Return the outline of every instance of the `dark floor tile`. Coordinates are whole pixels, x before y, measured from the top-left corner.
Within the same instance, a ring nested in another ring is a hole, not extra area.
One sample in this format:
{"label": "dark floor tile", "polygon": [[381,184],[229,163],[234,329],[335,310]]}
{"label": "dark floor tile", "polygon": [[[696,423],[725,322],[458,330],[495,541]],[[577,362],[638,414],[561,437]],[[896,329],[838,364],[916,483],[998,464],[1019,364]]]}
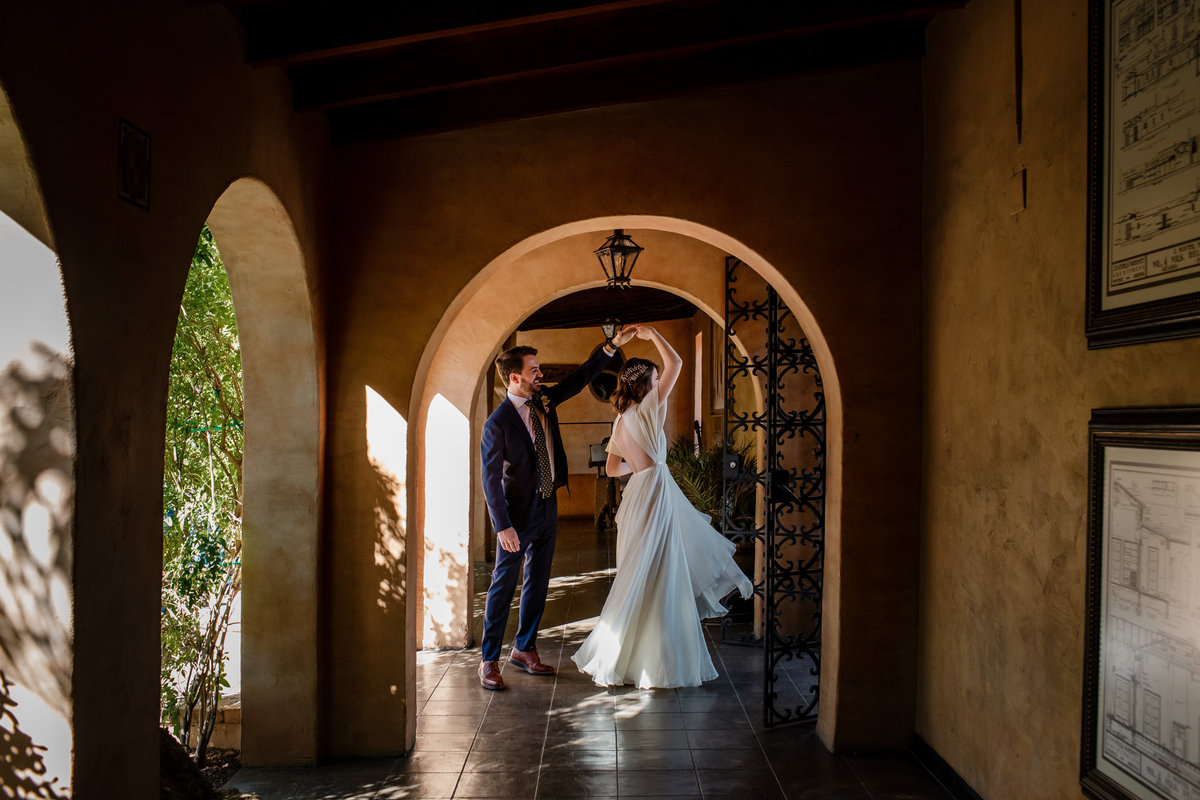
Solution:
{"label": "dark floor tile", "polygon": [[669,693],[632,692],[618,696],[616,706],[621,713],[660,713],[667,712],[676,713],[681,710],[681,700],[673,691]]}
{"label": "dark floor tile", "polygon": [[512,740],[536,740],[540,741],[545,738],[547,726],[547,718],[540,715],[535,715],[530,718],[522,718],[518,716],[505,713],[497,714],[493,712],[483,719],[478,728],[479,736],[503,736]]}
{"label": "dark floor tile", "polygon": [[[784,788],[788,800],[874,800],[871,794],[858,782],[847,782],[839,784],[803,784],[790,786],[785,783]],[[732,796],[734,800],[745,800],[745,796],[740,793]]]}
{"label": "dark floor tile", "polygon": [[687,745],[690,749],[696,750],[730,748],[737,749],[760,749],[759,741],[751,731],[692,730],[686,731]]}
{"label": "dark floor tile", "polygon": [[785,796],[774,774],[770,769],[713,769],[697,770],[697,774],[702,791],[705,796],[721,794],[737,794],[745,800],[784,800]]}
{"label": "dark floor tile", "polygon": [[628,772],[618,771],[617,776],[619,797],[662,797],[699,794],[700,790],[695,770],[634,770]]}
{"label": "dark floor tile", "polygon": [[417,734],[428,733],[459,733],[476,732],[482,720],[482,716],[443,715],[445,716],[422,716],[417,719],[416,728]]}
{"label": "dark floor tile", "polygon": [[563,800],[567,798],[588,797],[616,797],[618,793],[617,773],[613,771],[576,771],[570,772],[553,769],[543,769],[537,788],[537,797],[549,800]]}
{"label": "dark floor tile", "polygon": [[435,701],[431,700],[425,703],[419,714],[429,716],[463,715],[482,716],[488,709],[490,700],[486,698],[468,700],[464,699],[457,700]]}
{"label": "dark floor tile", "polygon": [[734,696],[710,695],[708,696],[687,696],[678,698],[679,710],[686,712],[696,712],[719,713],[745,718],[746,713],[739,699]]}
{"label": "dark floor tile", "polygon": [[256,794],[263,800],[285,800],[291,797],[304,781],[304,771],[267,768],[242,768],[224,785],[225,789],[236,789],[245,794]]}
{"label": "dark floor tile", "polygon": [[702,749],[690,750],[696,770],[729,769],[756,769],[766,771],[770,770],[770,765],[764,753],[757,749]]}
{"label": "dark floor tile", "polygon": [[597,749],[573,747],[547,748],[542,757],[542,770],[543,776],[549,771],[610,771],[618,768],[617,750],[609,749]]}
{"label": "dark floor tile", "polygon": [[506,772],[465,772],[460,776],[454,798],[528,798],[535,795],[538,776],[536,770],[527,772],[510,771]]}
{"label": "dark floor tile", "polygon": [[553,738],[547,737],[547,747],[575,747],[593,749],[616,749],[616,743],[617,735],[615,730],[577,730],[573,731],[557,731]]}
{"label": "dark floor tile", "polygon": [[[727,681],[718,680],[704,684],[698,687],[683,687],[676,689],[677,695],[681,698],[718,696],[723,697],[730,697],[736,694],[734,686]],[[758,691],[761,692],[761,683],[758,683]]]}
{"label": "dark floor tile", "polygon": [[694,768],[693,759],[691,751],[684,749],[633,749],[617,751],[617,766],[621,771],[642,770],[688,770]]}
{"label": "dark floor tile", "polygon": [[686,712],[682,714],[685,730],[711,730],[747,732],[751,730],[750,722],[740,713],[736,715],[732,714],[709,712]]}
{"label": "dark floor tile", "polygon": [[542,753],[541,747],[522,746],[508,749],[474,750],[468,755],[462,769],[466,772],[519,772],[523,773],[536,772]]}
{"label": "dark floor tile", "polygon": [[627,717],[623,712],[616,714],[616,730],[621,731],[648,730],[684,730],[684,724],[682,714],[675,713],[635,714]]}
{"label": "dark floor tile", "polygon": [[382,781],[369,784],[356,784],[350,785],[336,784],[328,785],[324,784],[308,785],[301,786],[296,792],[289,796],[288,800],[371,800],[376,797],[382,785]]}
{"label": "dark floor tile", "polygon": [[393,776],[381,784],[373,800],[440,800],[453,797],[459,777],[459,773],[423,773]]}
{"label": "dark floor tile", "polygon": [[621,750],[636,749],[689,749],[689,742],[687,732],[682,730],[674,729],[661,729],[659,730],[621,730],[616,733],[617,745]]}
{"label": "dark floor tile", "polygon": [[906,754],[849,757],[845,760],[873,796],[881,799],[902,798],[906,800],[921,800],[944,797],[944,791],[930,773],[912,757]]}
{"label": "dark floor tile", "polygon": [[550,713],[549,730],[553,732],[557,730],[612,730],[616,728],[615,715],[610,711],[582,711],[569,710]]}
{"label": "dark floor tile", "polygon": [[470,749],[475,738],[475,732],[467,733],[417,733],[414,752],[435,752],[466,751]]}
{"label": "dark floor tile", "polygon": [[432,691],[427,700],[435,702],[488,702],[493,695],[482,688],[476,681],[469,685],[440,685]]}
{"label": "dark floor tile", "polygon": [[467,756],[467,751],[455,751],[447,752],[427,751],[423,752],[414,750],[408,757],[400,760],[394,769],[395,774],[404,774],[430,772],[445,773],[461,771]]}
{"label": "dark floor tile", "polygon": [[442,678],[438,683],[437,688],[458,687],[474,687],[482,697],[487,690],[483,689],[480,684],[480,680],[476,671],[472,671],[468,674],[462,674],[448,675]]}

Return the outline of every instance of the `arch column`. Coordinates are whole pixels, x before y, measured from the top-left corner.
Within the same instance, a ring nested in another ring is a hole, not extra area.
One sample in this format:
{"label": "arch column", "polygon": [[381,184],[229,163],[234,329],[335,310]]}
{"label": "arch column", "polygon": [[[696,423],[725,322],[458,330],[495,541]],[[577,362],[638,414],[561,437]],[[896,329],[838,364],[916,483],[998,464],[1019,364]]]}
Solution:
{"label": "arch column", "polygon": [[215,204],[207,220],[228,271],[242,351],[245,400],[245,447],[243,464],[242,715],[242,762],[248,765],[310,764],[317,758],[317,572],[321,433],[317,358],[312,309],[301,250],[288,214],[272,191],[259,180],[244,177],[229,186]]}

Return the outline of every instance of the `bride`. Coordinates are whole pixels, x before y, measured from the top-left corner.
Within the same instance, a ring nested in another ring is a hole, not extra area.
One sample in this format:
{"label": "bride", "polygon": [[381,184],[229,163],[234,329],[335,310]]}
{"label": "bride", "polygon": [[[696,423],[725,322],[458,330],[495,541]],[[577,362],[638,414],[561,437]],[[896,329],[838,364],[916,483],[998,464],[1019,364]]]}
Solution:
{"label": "bride", "polygon": [[748,598],[754,587],[733,561],[734,545],[710,526],[709,518],[693,507],[676,484],[665,463],[667,449],[664,431],[666,402],[679,376],[682,360],[653,326],[637,325],[636,337],[653,342],[665,364],[661,373],[649,359],[629,358],[622,370],[611,401],[618,412],[608,444],[607,475],[615,477],[632,473],[615,517],[618,530],[616,576],[595,628],[572,658],[582,672],[590,675],[598,686],[634,684],[640,688],[669,688],[699,685],[718,676],[706,645],[700,620],[725,614],[719,600],[735,589]]}

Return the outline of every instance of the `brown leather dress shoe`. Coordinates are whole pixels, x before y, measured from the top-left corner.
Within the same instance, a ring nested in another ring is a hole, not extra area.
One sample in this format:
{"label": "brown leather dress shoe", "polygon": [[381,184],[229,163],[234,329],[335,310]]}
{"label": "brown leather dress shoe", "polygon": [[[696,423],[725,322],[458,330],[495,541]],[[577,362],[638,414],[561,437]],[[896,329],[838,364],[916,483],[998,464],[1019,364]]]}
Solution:
{"label": "brown leather dress shoe", "polygon": [[514,648],[510,656],[510,662],[532,675],[543,676],[555,674],[555,667],[540,662],[537,650],[521,651]]}
{"label": "brown leather dress shoe", "polygon": [[479,671],[480,683],[483,688],[494,691],[504,689],[505,685],[497,661],[484,661],[480,663]]}

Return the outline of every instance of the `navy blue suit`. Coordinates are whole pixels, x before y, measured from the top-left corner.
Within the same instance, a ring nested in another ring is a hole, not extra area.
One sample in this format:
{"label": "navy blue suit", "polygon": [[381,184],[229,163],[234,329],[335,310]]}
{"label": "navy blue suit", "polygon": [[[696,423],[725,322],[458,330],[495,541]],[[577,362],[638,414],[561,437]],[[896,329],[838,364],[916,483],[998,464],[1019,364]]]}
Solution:
{"label": "navy blue suit", "polygon": [[[521,544],[518,552],[505,551],[497,542],[496,562],[485,606],[482,661],[498,661],[510,607],[523,559],[525,564],[525,578],[521,596],[519,624],[514,646],[521,651],[536,650],[536,638],[545,604],[557,531],[557,503],[555,494],[543,499],[538,491],[537,459],[532,438],[515,407],[507,396],[484,423],[481,445],[483,489],[494,530],[498,532],[511,527],[516,529]],[[555,480],[555,489],[567,485],[568,467],[557,416],[558,404],[576,395],[601,373],[611,357],[601,349],[594,356],[553,387],[543,388],[542,395],[550,404],[543,413],[552,443]]]}

